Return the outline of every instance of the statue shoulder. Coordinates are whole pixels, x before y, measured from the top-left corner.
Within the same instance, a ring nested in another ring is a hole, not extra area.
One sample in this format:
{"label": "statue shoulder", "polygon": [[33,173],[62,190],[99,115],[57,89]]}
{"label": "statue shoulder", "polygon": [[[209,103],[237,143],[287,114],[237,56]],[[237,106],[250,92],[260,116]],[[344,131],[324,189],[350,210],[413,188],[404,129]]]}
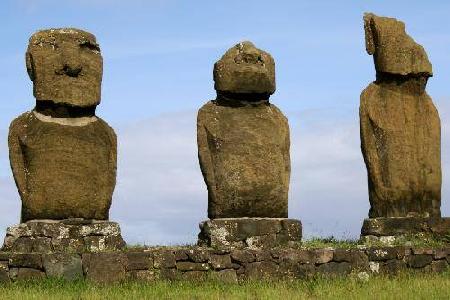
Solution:
{"label": "statue shoulder", "polygon": [[117,136],[113,128],[105,121],[102,118],[98,117],[97,116],[98,121],[97,119],[98,124],[97,126],[107,135],[110,141],[114,144],[116,144],[117,140]]}
{"label": "statue shoulder", "polygon": [[29,125],[33,118],[33,113],[29,111],[22,114],[16,118],[12,121],[9,127],[9,135],[18,135],[27,131]]}
{"label": "statue shoulder", "polygon": [[211,118],[215,112],[216,110],[216,105],[214,101],[209,101],[201,107],[198,111],[197,118],[197,123],[202,122],[204,122]]}
{"label": "statue shoulder", "polygon": [[279,108],[275,105],[270,103],[269,106],[272,112],[285,123],[288,124],[288,120],[287,118]]}

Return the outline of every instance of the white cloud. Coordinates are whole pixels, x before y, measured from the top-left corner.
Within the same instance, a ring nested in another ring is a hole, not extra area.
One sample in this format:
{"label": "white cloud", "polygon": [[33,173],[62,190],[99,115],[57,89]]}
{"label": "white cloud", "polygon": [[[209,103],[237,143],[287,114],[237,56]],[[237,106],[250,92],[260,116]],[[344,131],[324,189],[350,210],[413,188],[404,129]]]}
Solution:
{"label": "white cloud", "polygon": [[[304,226],[304,236],[327,236],[331,235],[348,238],[354,238],[358,236],[362,220],[367,214],[368,206],[366,173],[359,147],[359,124],[357,118],[335,118],[325,119],[321,116],[321,112],[317,111],[310,124],[303,122],[301,113],[298,117],[298,127],[292,127],[292,147],[291,151],[292,163],[292,176],[290,194],[290,216],[301,219]],[[350,112],[350,116],[354,116],[355,112]]]}
{"label": "white cloud", "polygon": [[198,166],[197,158],[195,125],[196,119],[195,112],[169,114],[137,123],[126,127],[118,131],[119,139],[119,150],[118,179],[113,206],[111,212],[111,218],[120,221],[124,234],[130,242],[141,243],[183,243],[195,241],[199,222],[206,217],[207,198],[206,190]]}

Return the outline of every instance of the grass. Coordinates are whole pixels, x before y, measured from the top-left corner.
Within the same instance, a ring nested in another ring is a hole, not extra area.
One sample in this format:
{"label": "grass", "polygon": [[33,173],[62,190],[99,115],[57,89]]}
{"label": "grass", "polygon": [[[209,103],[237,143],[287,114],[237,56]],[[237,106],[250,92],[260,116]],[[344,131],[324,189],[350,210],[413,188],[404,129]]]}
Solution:
{"label": "grass", "polygon": [[435,237],[431,235],[418,234],[408,236],[400,237],[388,245],[386,243],[378,242],[369,242],[363,243],[356,240],[349,239],[345,240],[338,240],[333,237],[323,238],[313,238],[305,240],[298,244],[298,247],[304,249],[331,248],[335,248],[352,249],[364,247],[375,247],[398,246],[405,246],[421,248],[421,247],[436,248],[448,247],[450,244],[450,240],[448,236],[442,237]]}
{"label": "grass", "polygon": [[305,240],[298,244],[299,248],[307,249],[330,248],[337,248],[348,249],[357,248],[359,244],[358,245],[358,240],[346,239],[348,240],[339,240],[331,236],[332,237],[324,238],[313,238]]}
{"label": "grass", "polygon": [[239,284],[227,284],[210,281],[197,283],[189,282],[176,282],[158,281],[150,283],[128,282],[112,285],[98,285],[84,281],[67,282],[55,279],[50,279],[38,281],[25,281],[6,284],[0,286],[0,299],[139,299],[285,299],[407,299],[448,299],[450,294],[450,271],[442,274],[410,273],[401,274],[394,277],[376,276],[366,280],[361,280],[356,276],[332,279],[316,278],[304,281],[300,280],[275,282],[246,282]]}
{"label": "grass", "polygon": [[[450,247],[450,236],[440,237],[435,237],[431,235],[418,234],[407,236],[397,238],[394,242],[388,244],[380,242],[369,242],[363,243],[355,239],[337,239],[332,236],[324,238],[310,238],[294,244],[293,248],[306,249],[321,249],[325,248],[344,249],[358,249],[369,247],[403,246],[415,247],[419,248],[423,247],[434,248]],[[137,244],[135,245],[127,245],[125,251],[140,251],[146,249],[155,249],[159,248],[163,249],[167,248],[172,249],[189,249],[194,248],[197,246],[186,244],[187,245],[167,246],[150,246]]]}

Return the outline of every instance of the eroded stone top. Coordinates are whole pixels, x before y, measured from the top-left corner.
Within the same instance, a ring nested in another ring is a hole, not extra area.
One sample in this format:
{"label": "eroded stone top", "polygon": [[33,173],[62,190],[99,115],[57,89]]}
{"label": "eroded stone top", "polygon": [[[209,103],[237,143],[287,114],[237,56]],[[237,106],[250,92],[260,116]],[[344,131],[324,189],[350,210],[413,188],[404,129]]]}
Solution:
{"label": "eroded stone top", "polygon": [[255,47],[254,44],[248,41],[244,41],[237,44],[231,48],[224,54],[220,60],[215,63],[213,72],[216,91],[227,93],[250,94],[266,94],[269,96],[275,92],[275,64],[273,59],[270,54]]}
{"label": "eroded stone top", "polygon": [[376,71],[379,72],[403,75],[419,75],[432,76],[432,66],[423,47],[415,42],[406,32],[404,23],[394,18],[382,17],[377,16],[371,13],[366,13],[364,16],[364,23],[366,47],[367,53],[374,56],[374,60]]}
{"label": "eroded stone top", "polygon": [[72,106],[85,107],[99,105],[101,94],[102,66],[103,64],[99,46],[94,35],[85,31],[73,28],[61,28],[57,29],[40,30],[31,36],[26,54],[26,64],[28,73],[34,84],[34,95],[38,101],[51,101],[58,104],[66,104]]}

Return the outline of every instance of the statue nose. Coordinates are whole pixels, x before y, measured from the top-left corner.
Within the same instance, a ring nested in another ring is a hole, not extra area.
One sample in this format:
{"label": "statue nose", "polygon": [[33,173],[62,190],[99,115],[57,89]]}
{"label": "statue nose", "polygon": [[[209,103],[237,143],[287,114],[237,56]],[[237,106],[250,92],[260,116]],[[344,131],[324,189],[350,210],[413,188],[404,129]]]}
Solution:
{"label": "statue nose", "polygon": [[71,64],[65,64],[63,68],[64,73],[69,76],[72,77],[77,77],[81,71],[82,69],[83,68],[79,65]]}
{"label": "statue nose", "polygon": [[80,56],[77,50],[75,49],[67,48],[62,50],[62,63],[63,67],[62,69],[63,73],[71,77],[76,77],[80,74],[82,70],[82,66]]}
{"label": "statue nose", "polygon": [[258,53],[248,53],[248,52],[243,54],[243,60],[248,63],[257,63],[260,59],[260,57]]}

